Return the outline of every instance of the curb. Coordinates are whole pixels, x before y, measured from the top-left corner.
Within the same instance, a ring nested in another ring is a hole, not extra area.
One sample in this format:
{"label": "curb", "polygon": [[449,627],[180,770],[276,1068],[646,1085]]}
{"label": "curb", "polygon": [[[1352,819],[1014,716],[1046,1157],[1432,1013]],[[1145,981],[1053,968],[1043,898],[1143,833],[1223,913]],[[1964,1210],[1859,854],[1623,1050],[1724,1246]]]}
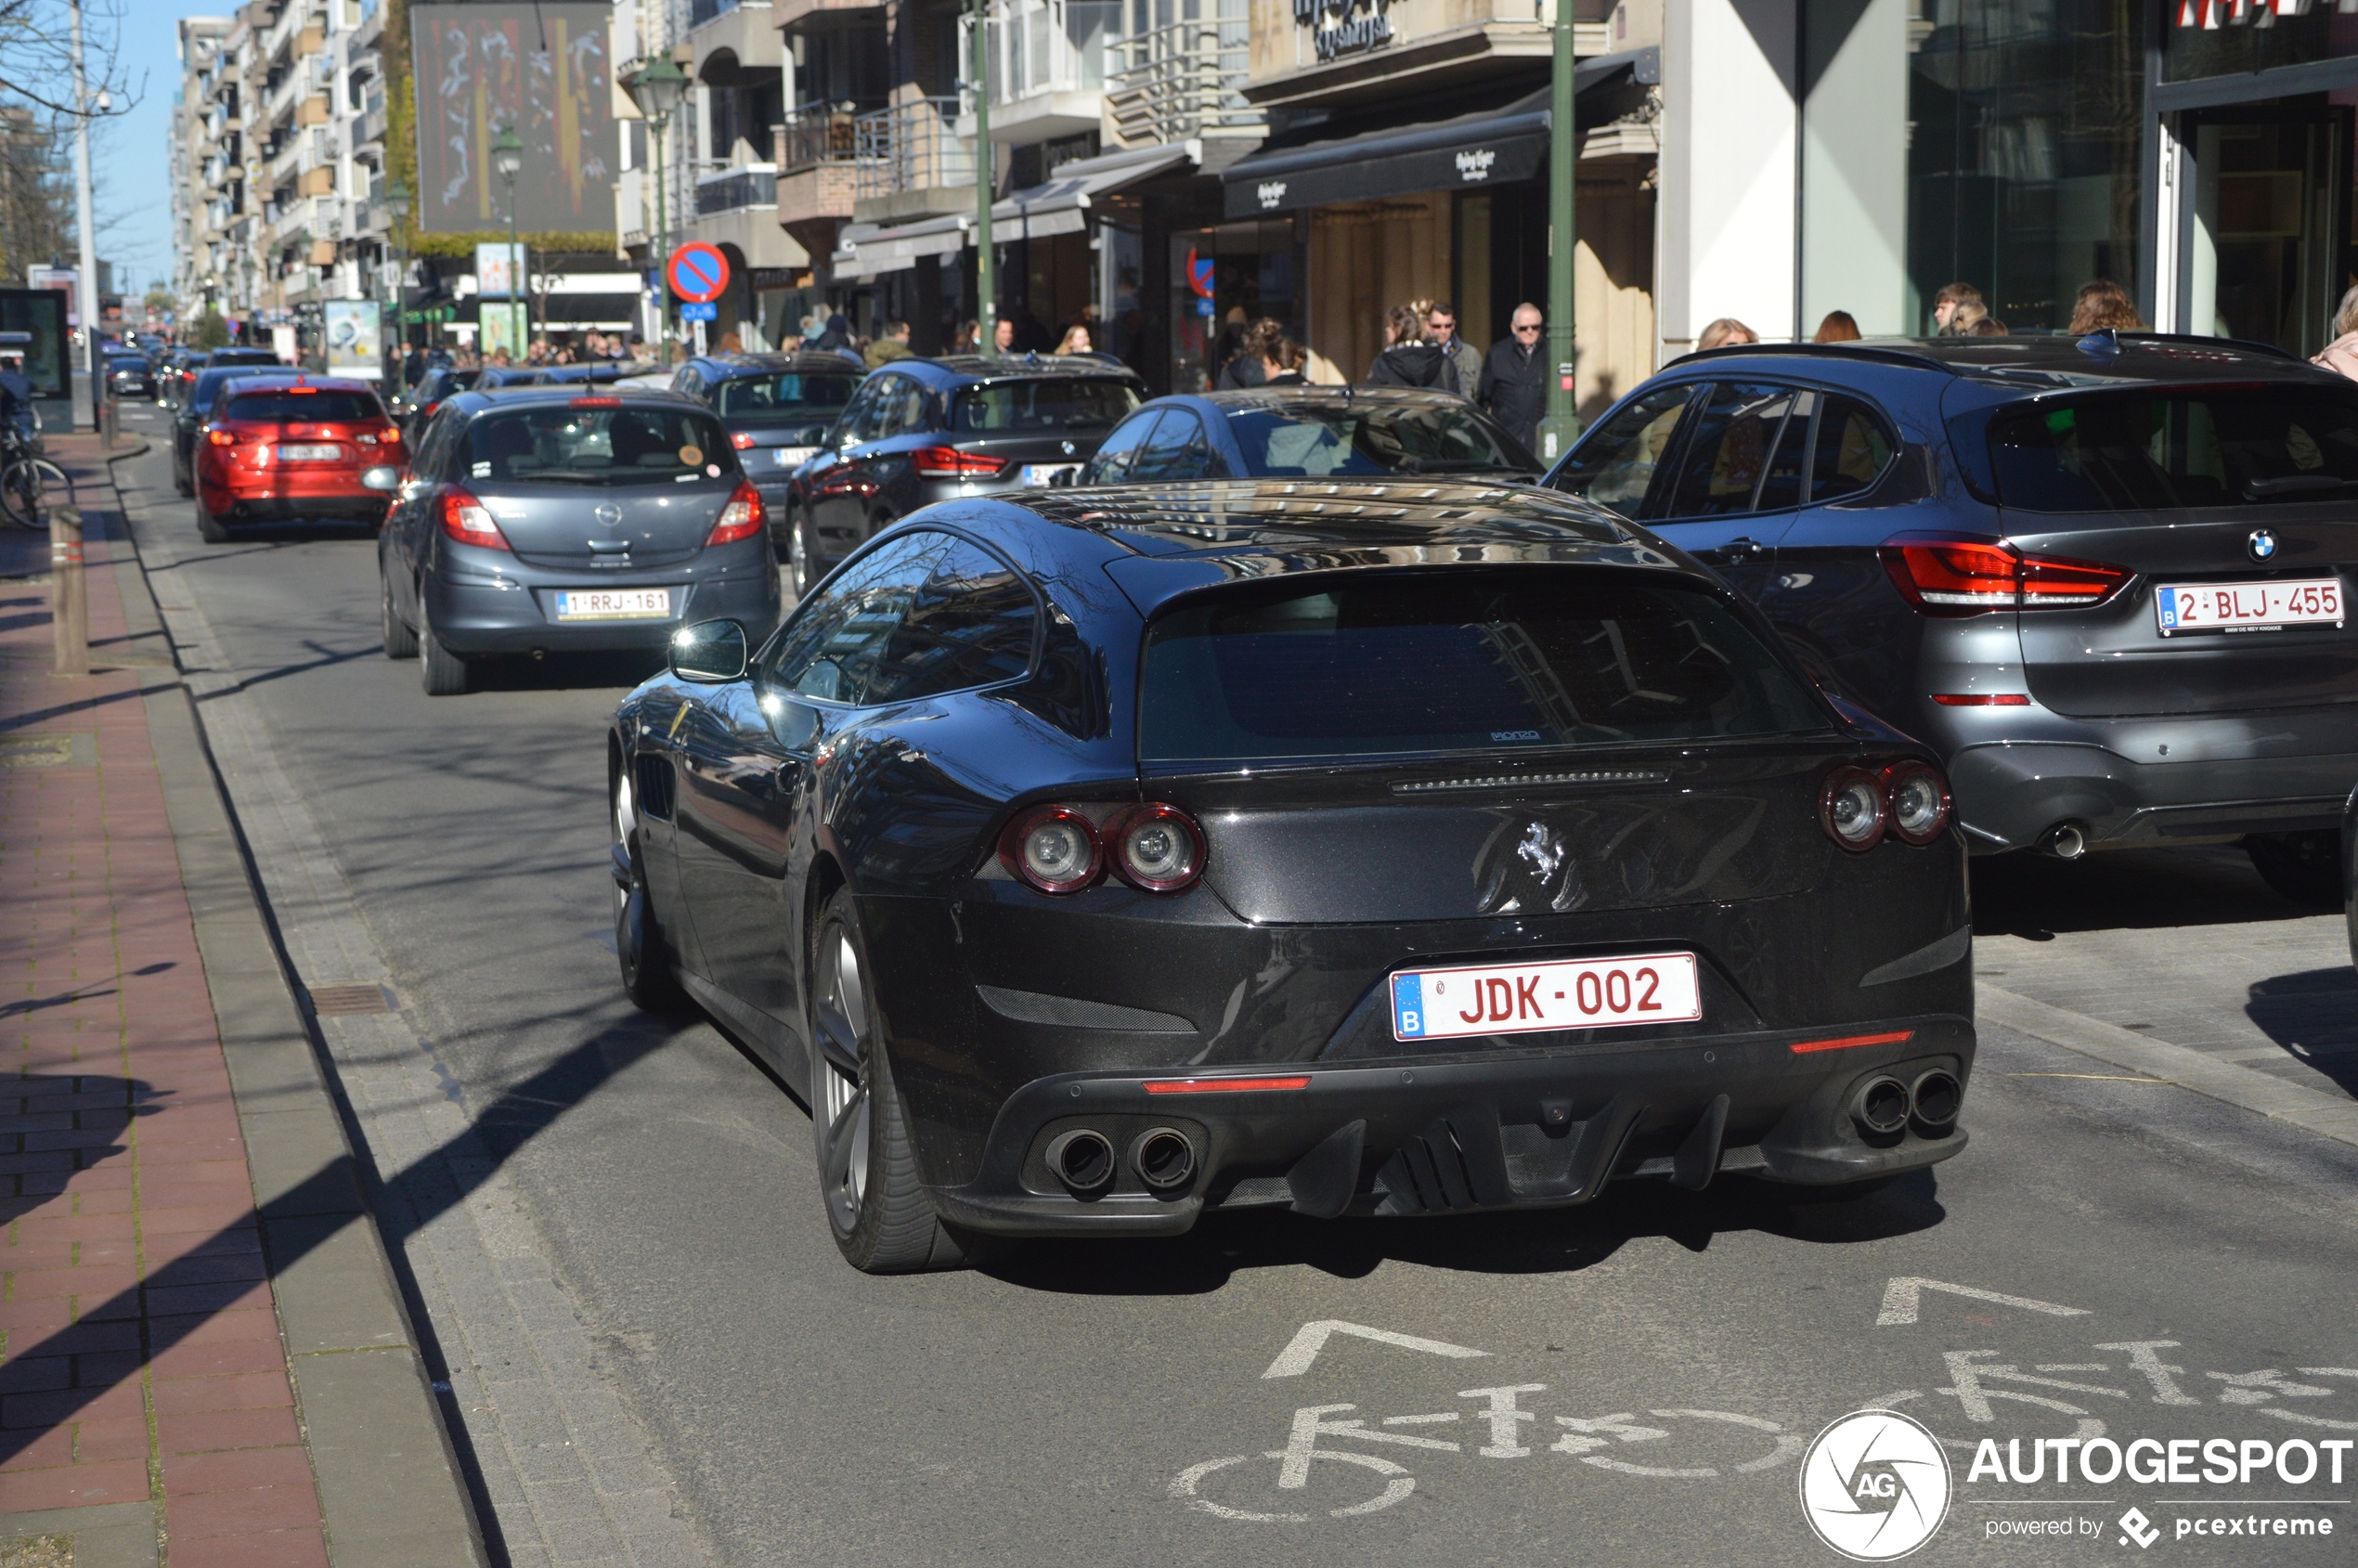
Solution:
{"label": "curb", "polygon": [[[338,1568],[487,1563],[481,1531],[382,1238],[368,1202],[342,1106],[258,885],[245,843],[125,518],[109,535],[128,547],[112,561],[131,641],[162,656],[137,662],[149,729],[253,1181],[256,1208],[305,1445],[310,1452],[330,1558]],[[105,461],[141,455],[145,447],[106,453]]]}
{"label": "curb", "polygon": [[2117,1067],[2125,1068],[2220,1101],[2353,1146],[2358,1146],[2358,1103],[2279,1079],[2251,1068],[2220,1060],[2198,1050],[2164,1042],[1979,981],[1976,988],[1978,1018]]}

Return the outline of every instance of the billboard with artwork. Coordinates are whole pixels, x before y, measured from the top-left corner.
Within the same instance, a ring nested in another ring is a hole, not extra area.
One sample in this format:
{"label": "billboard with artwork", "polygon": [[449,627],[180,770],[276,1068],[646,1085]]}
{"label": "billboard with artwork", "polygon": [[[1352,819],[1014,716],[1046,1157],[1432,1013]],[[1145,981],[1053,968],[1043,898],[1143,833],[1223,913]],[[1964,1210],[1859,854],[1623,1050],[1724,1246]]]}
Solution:
{"label": "billboard with artwork", "polygon": [[616,150],[609,37],[612,6],[568,0],[512,3],[412,5],[410,11],[419,165],[417,227],[429,234],[501,230],[509,225],[508,188],[491,162],[490,144],[511,124],[523,143],[522,170],[514,182],[515,227],[525,232],[613,232]]}
{"label": "billboard with artwork", "polygon": [[374,380],[383,377],[381,329],[382,307],[377,301],[330,300],[324,304],[327,369],[330,374]]}

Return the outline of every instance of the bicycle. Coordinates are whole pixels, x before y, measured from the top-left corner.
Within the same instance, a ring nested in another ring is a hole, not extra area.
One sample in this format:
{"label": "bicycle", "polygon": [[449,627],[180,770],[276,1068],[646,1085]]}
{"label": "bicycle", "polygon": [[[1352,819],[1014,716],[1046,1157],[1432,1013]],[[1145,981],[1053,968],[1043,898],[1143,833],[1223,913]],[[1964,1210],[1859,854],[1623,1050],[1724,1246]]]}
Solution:
{"label": "bicycle", "polygon": [[55,489],[63,491],[67,505],[76,504],[72,478],[54,461],[32,452],[21,430],[13,421],[0,421],[0,519],[23,529],[45,529],[48,524],[44,507]]}

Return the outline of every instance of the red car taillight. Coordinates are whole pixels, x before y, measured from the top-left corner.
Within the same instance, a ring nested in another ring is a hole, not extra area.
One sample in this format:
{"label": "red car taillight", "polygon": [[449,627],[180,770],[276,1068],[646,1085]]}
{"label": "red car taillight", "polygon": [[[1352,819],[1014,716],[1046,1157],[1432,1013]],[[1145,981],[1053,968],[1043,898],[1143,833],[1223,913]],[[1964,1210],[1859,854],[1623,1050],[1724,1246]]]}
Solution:
{"label": "red car taillight", "polygon": [[2101,603],[2132,577],[2131,570],[2106,564],[2028,554],[2001,542],[1901,534],[1879,551],[1886,571],[1898,590],[1913,606],[1932,615],[1970,615],[1990,610],[2077,607]]}
{"label": "red car taillight", "polygon": [[1206,841],[1200,828],[1187,813],[1167,804],[1149,802],[1114,814],[1102,830],[1079,809],[1063,805],[1040,806],[1017,815],[1002,833],[997,853],[1008,874],[1039,891],[1055,895],[1078,892],[1095,884],[1105,869],[1143,892],[1170,893],[1181,892],[1199,879],[1207,858]]}
{"label": "red car taillight", "polygon": [[748,432],[737,432],[731,434],[732,447],[740,451],[752,449],[756,444],[755,437]]}
{"label": "red car taillight", "polygon": [[442,531],[457,542],[507,551],[512,549],[488,511],[472,493],[460,486],[453,486],[445,490],[440,500]]}
{"label": "red car taillight", "polygon": [[1874,769],[1847,764],[1832,771],[1821,786],[1819,804],[1821,823],[1836,844],[1848,852],[1864,853],[1888,835],[1912,846],[1922,847],[1937,841],[1951,821],[1951,797],[1945,779],[1934,766],[1912,758]]}
{"label": "red car taillight", "polygon": [[748,482],[741,482],[723,511],[706,540],[707,547],[734,543],[761,532],[766,523],[766,510],[758,491]]}
{"label": "red car taillight", "polygon": [[931,478],[970,478],[996,476],[1007,468],[1011,460],[967,452],[946,447],[930,447],[912,451],[911,460],[918,476]]}

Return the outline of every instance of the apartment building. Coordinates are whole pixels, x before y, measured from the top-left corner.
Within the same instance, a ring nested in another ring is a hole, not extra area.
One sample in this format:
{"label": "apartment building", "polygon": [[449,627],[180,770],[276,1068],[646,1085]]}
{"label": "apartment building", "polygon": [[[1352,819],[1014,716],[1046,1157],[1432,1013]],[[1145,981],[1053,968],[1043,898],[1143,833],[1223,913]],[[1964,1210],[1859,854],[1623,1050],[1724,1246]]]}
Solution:
{"label": "apartment building", "polygon": [[188,317],[216,309],[249,341],[272,343],[317,362],[328,301],[384,298],[395,280],[388,257],[389,216],[382,202],[387,123],[382,44],[385,0],[253,0],[228,18],[192,18],[180,23],[181,92],[174,115],[175,283]]}

